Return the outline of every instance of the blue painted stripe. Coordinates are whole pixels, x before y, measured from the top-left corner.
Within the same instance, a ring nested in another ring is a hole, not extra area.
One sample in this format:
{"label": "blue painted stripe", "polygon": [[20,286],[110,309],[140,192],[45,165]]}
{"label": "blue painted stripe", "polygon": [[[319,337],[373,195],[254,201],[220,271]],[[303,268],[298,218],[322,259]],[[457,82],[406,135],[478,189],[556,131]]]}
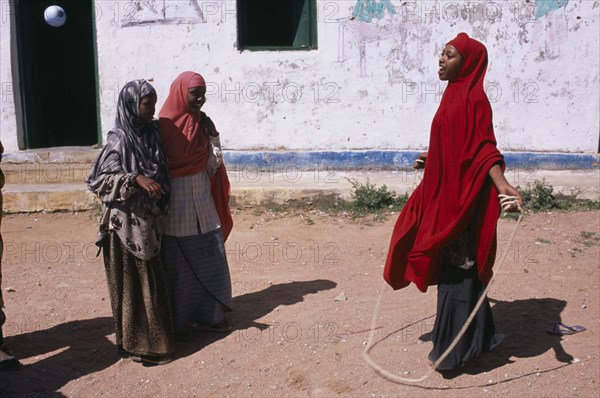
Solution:
{"label": "blue painted stripe", "polygon": [[[229,169],[234,168],[252,170],[264,170],[273,169],[277,171],[319,169],[396,169],[411,168],[413,162],[420,151],[388,151],[366,150],[359,151],[224,151],[224,157]],[[574,153],[503,152],[508,168],[531,168],[553,170],[593,169],[599,166],[600,157],[596,154]]]}

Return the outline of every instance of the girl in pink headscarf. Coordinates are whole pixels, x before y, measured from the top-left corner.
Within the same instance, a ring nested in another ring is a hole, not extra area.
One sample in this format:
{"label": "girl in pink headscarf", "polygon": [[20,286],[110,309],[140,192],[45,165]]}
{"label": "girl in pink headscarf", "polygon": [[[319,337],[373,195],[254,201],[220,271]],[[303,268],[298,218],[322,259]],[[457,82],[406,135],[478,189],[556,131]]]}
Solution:
{"label": "girl in pink headscarf", "polygon": [[202,76],[193,72],[183,72],[172,83],[169,94],[159,114],[159,123],[161,135],[168,159],[171,182],[171,194],[170,211],[163,225],[162,255],[169,284],[175,330],[179,335],[191,330],[226,331],[232,329],[223,314],[232,308],[231,284],[224,243],[232,228],[232,220],[228,205],[229,195],[229,182],[220,154],[219,134],[211,120],[201,109],[206,100],[206,83]]}

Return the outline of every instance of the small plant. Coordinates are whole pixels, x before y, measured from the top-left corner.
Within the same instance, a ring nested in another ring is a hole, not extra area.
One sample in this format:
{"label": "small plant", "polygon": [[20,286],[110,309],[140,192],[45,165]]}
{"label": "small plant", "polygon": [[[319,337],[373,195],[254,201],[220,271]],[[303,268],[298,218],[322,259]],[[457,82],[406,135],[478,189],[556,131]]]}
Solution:
{"label": "small plant", "polygon": [[389,190],[385,184],[378,188],[373,184],[370,183],[368,179],[366,183],[361,183],[356,180],[352,180],[348,179],[352,186],[353,192],[350,194],[353,199],[355,207],[358,209],[370,211],[382,209],[393,205],[395,196],[394,192]]}
{"label": "small plant", "polygon": [[404,207],[404,206],[408,200],[409,196],[408,193],[403,193],[405,194],[397,195],[395,198],[394,204],[394,208],[400,209]]}
{"label": "small plant", "polygon": [[553,193],[553,188],[551,185],[547,185],[544,180],[536,180],[533,184],[529,184],[524,188],[521,189],[521,194],[523,199],[524,207],[536,211],[547,211],[555,208],[559,208],[559,204],[556,199]]}
{"label": "small plant", "polygon": [[600,237],[596,236],[596,232],[581,231],[579,236],[583,239],[582,244],[586,247],[591,247],[600,244]]}
{"label": "small plant", "polygon": [[577,247],[575,247],[569,250],[571,257],[576,257],[576,254],[579,254],[583,252],[583,250]]}
{"label": "small plant", "polygon": [[328,211],[342,212],[353,218],[361,218],[372,213],[374,221],[382,221],[386,219],[387,215],[387,211],[398,211],[404,206],[408,199],[408,194],[397,194],[385,185],[378,187],[370,182],[362,183],[356,180],[347,179],[352,186],[351,197],[350,201],[339,200],[332,206],[327,207]]}
{"label": "small plant", "polygon": [[580,233],[580,237],[584,239],[588,239],[593,238],[596,234],[596,232],[593,232],[583,231],[581,232]]}
{"label": "small plant", "polygon": [[552,241],[541,238],[538,238],[537,241],[538,242],[542,244],[552,244]]}
{"label": "small plant", "polygon": [[554,190],[552,186],[548,184],[543,180],[537,180],[525,187],[518,187],[523,198],[524,208],[535,212],[540,211],[548,211],[553,209],[572,210],[600,210],[600,201],[584,199],[578,199],[574,196],[569,196],[561,194],[554,194]]}

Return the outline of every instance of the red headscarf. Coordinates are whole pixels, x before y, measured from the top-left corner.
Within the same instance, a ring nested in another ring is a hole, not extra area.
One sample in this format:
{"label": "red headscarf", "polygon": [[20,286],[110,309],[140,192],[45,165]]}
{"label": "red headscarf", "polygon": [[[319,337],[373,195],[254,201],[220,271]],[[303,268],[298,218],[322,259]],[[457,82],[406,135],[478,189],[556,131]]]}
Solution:
{"label": "red headscarf", "polygon": [[483,82],[487,66],[487,51],[483,44],[461,33],[450,42],[465,58],[458,78],[448,84],[431,126],[430,141],[423,180],[411,196],[401,213],[394,228],[384,272],[384,279],[395,289],[403,288],[412,282],[422,291],[426,291],[428,286],[436,284],[440,273],[439,251],[458,237],[470,222],[474,222],[476,234],[476,256],[479,278],[486,284],[491,277],[496,251],[496,227],[500,209],[496,189],[488,176],[490,168],[497,163],[504,167],[503,158],[497,148],[493,130],[491,106],[483,88]]}
{"label": "red headscarf", "polygon": [[168,156],[170,176],[177,177],[195,174],[206,168],[208,157],[208,141],[205,124],[201,122],[202,117],[190,113],[188,109],[188,90],[193,79],[201,76],[193,72],[183,72],[175,79],[171,85],[169,94],[159,114],[159,125],[164,146]]}
{"label": "red headscarf", "polygon": [[[170,177],[177,177],[193,175],[205,169],[207,164],[209,155],[208,129],[211,124],[207,122],[207,116],[202,112],[198,115],[190,113],[188,109],[188,89],[194,87],[205,87],[206,83],[203,77],[197,73],[188,71],[180,74],[172,83],[169,94],[159,114],[159,125],[162,139],[168,158]],[[210,177],[212,197],[220,220],[225,241],[233,227],[233,223],[229,207],[230,185],[224,163],[217,170],[214,176]]]}

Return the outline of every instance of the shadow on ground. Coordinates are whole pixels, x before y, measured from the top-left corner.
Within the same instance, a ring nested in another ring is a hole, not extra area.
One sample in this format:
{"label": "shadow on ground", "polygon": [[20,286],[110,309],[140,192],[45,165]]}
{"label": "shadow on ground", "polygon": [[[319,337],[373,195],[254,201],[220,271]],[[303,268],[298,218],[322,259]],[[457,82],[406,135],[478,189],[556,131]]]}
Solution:
{"label": "shadow on ground", "polygon": [[[24,366],[20,371],[0,373],[0,397],[65,397],[58,390],[71,381],[92,373],[104,370],[121,360],[117,355],[116,346],[107,338],[115,332],[112,316],[92,319],[73,321],[53,326],[43,325],[22,325],[7,323],[4,327],[5,334],[15,334],[5,338],[5,343],[20,360],[35,358],[35,362]],[[261,291],[245,294],[234,298],[234,311],[230,316],[235,331],[254,327],[264,331],[270,325],[255,322],[281,305],[292,305],[303,301],[305,296],[334,288],[337,284],[328,280],[315,280],[280,284],[271,286]],[[200,350],[206,346],[226,337],[227,333],[194,332],[187,340],[178,342],[176,356],[179,360]],[[10,327],[20,331],[27,330],[17,334],[11,333]]]}
{"label": "shadow on ground", "polygon": [[[178,342],[176,357],[178,359],[185,357],[199,351],[204,347],[225,338],[232,333],[239,333],[250,328],[257,328],[259,332],[268,329],[271,325],[257,322],[255,321],[270,313],[277,307],[283,305],[292,305],[303,301],[306,295],[317,293],[321,291],[335,288],[338,284],[329,280],[313,280],[284,283],[270,286],[263,290],[234,297],[233,302],[233,311],[228,317],[233,326],[233,331],[226,333],[202,332],[193,332]],[[248,332],[248,336],[244,335],[244,339],[253,339]]]}
{"label": "shadow on ground", "polygon": [[102,317],[98,318],[73,321],[53,326],[36,324],[32,325],[23,325],[7,322],[4,326],[5,333],[10,333],[10,328],[14,326],[16,330],[23,330],[27,332],[5,337],[5,343],[21,361],[34,357],[36,362],[24,366],[21,370],[13,372],[1,372],[0,377],[0,397],[26,397],[30,396],[63,397],[61,393],[57,392],[60,388],[69,382],[91,373],[99,371],[111,366],[120,359],[116,354],[116,346],[106,337],[114,333],[114,325],[112,317]]}
{"label": "shadow on ground", "polygon": [[[497,328],[506,335],[501,344],[491,352],[483,354],[479,357],[467,362],[464,367],[456,370],[441,372],[444,378],[451,379],[464,374],[474,375],[490,371],[516,361],[512,358],[529,358],[539,356],[550,350],[553,350],[557,361],[561,363],[558,367],[567,366],[574,358],[564,350],[561,343],[562,337],[547,333],[555,324],[561,322],[561,313],[566,306],[566,301],[552,298],[539,298],[510,301],[495,300],[490,298],[494,318]],[[426,333],[419,338],[424,341],[431,341],[431,333]],[[540,373],[545,371],[540,369]]]}

